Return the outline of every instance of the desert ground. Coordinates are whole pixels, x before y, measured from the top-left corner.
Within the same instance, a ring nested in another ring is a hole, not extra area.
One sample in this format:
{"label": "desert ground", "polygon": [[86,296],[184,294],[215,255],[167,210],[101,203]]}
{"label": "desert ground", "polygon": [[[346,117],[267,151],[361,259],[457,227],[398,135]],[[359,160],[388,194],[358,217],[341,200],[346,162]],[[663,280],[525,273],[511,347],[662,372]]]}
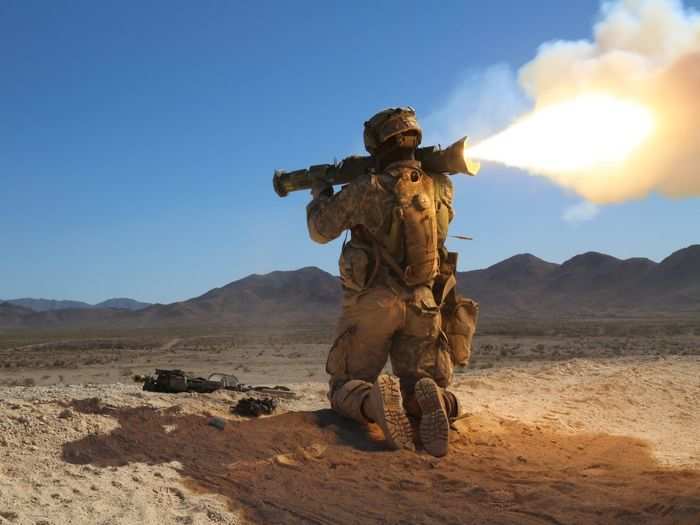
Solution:
{"label": "desert ground", "polygon": [[[378,427],[363,427],[336,416],[327,408],[324,364],[328,333],[242,335],[234,332],[194,333],[179,331],[120,334],[4,332],[0,338],[0,523],[26,524],[237,523],[527,523],[700,523],[700,332],[696,323],[609,322],[517,326],[500,323],[486,325],[476,340],[471,366],[455,374],[454,388],[467,412],[453,424],[450,454],[441,460],[419,452],[385,450]],[[296,393],[295,399],[282,399],[274,416],[245,420],[229,410],[245,393],[223,391],[207,394],[165,394],[145,392],[132,377],[150,373],[156,368],[180,368],[202,376],[215,372],[234,373],[246,385],[286,385]],[[225,420],[224,429],[209,425],[213,416]]]}

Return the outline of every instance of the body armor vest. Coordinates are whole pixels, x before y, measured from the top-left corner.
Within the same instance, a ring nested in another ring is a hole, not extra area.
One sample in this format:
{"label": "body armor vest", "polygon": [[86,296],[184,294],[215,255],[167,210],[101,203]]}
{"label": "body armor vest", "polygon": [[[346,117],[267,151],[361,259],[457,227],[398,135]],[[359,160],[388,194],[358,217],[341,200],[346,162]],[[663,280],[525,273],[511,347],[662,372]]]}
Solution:
{"label": "body armor vest", "polygon": [[435,191],[433,179],[424,172],[417,161],[404,161],[391,164],[385,172],[395,179],[393,190],[396,200],[396,208],[393,215],[392,231],[399,230],[403,246],[402,277],[406,285],[413,286],[430,283],[438,273],[439,259]]}

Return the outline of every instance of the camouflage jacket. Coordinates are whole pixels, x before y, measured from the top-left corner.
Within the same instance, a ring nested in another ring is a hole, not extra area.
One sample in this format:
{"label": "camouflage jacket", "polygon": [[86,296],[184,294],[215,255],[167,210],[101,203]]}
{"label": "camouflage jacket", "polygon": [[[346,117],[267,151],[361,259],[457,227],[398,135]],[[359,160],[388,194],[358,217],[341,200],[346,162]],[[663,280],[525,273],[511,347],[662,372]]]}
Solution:
{"label": "camouflage jacket", "polygon": [[[351,231],[351,240],[344,244],[339,263],[342,281],[346,289],[359,291],[375,283],[386,279],[391,272],[384,257],[379,257],[377,244],[400,266],[404,264],[403,236],[400,230],[400,221],[396,221],[397,199],[393,190],[397,179],[386,173],[367,173],[345,186],[335,195],[316,198],[307,207],[307,223],[310,236],[315,242],[326,243],[338,237],[345,231]],[[446,271],[444,267],[447,262],[447,251],[444,245],[449,225],[453,218],[453,187],[449,176],[442,174],[426,173],[433,181],[437,230],[437,244],[441,274]],[[416,161],[409,161],[412,165],[421,166]]]}

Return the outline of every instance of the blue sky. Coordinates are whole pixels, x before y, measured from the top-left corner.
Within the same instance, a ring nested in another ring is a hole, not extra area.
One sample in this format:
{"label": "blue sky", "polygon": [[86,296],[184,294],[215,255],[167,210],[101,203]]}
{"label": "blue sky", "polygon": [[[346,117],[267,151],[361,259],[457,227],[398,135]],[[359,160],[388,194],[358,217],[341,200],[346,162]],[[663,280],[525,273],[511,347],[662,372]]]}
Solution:
{"label": "blue sky", "polygon": [[[427,122],[446,105],[454,91],[497,64],[509,72],[531,59],[545,40],[588,38],[598,7],[598,1],[384,2],[81,2],[17,1],[0,2],[0,298],[37,297],[99,301],[116,295],[163,303],[188,298],[252,273],[315,265],[335,273],[339,242],[321,246],[308,239],[305,223],[306,192],[281,199],[272,192],[271,178],[274,168],[294,169],[361,152],[362,122],[386,106],[412,105]],[[452,232],[475,236],[474,242],[452,241],[451,247],[460,251],[461,269],[483,268],[515,253],[529,252],[556,263],[589,249],[621,257],[644,256],[657,260],[697,240],[700,199],[672,200],[658,196],[603,208],[593,220],[572,223],[561,218],[579,199],[546,180],[487,164],[477,177],[455,179],[457,215]],[[426,129],[426,136],[444,137],[444,130]]]}

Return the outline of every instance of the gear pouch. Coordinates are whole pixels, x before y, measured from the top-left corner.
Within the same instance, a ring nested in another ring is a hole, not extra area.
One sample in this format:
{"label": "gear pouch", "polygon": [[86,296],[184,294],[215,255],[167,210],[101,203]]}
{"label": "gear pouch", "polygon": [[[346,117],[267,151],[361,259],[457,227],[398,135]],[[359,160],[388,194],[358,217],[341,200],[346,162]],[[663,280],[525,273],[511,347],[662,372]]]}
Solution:
{"label": "gear pouch", "polygon": [[335,380],[343,380],[348,378],[347,373],[347,357],[349,348],[352,341],[352,336],[355,330],[353,326],[343,332],[337,337],[330,350],[327,358],[326,367],[326,372]]}
{"label": "gear pouch", "polygon": [[472,300],[458,295],[453,303],[445,305],[443,309],[443,330],[447,337],[451,356],[454,364],[460,366],[465,366],[468,364],[472,347],[472,341],[476,328],[478,317],[479,308],[478,303]]}
{"label": "gear pouch", "polygon": [[345,288],[359,292],[365,289],[369,275],[369,258],[368,251],[363,247],[359,246],[351,241],[343,246],[339,262],[339,269],[342,283]]}

